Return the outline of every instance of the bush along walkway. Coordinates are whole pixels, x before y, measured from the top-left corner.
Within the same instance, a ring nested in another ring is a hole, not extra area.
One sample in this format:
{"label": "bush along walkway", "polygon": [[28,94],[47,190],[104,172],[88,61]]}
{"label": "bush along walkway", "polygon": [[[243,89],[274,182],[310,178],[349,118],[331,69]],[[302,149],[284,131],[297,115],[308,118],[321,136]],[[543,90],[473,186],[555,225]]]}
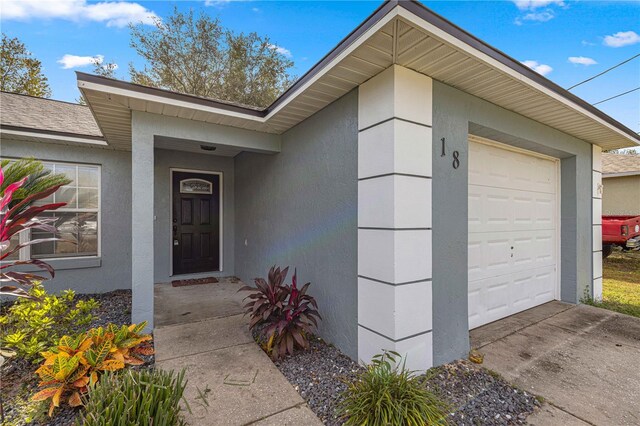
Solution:
{"label": "bush along walkway", "polygon": [[[118,290],[107,293],[78,295],[68,292],[58,296],[47,295],[42,289],[42,306],[57,306],[49,311],[43,308],[35,312],[30,310],[28,314],[33,323],[38,319],[48,323],[53,321],[53,325],[47,328],[41,327],[45,334],[58,335],[68,334],[73,335],[98,327],[104,327],[109,324],[122,325],[129,325],[131,309],[131,290]],[[64,426],[76,424],[78,420],[78,415],[82,409],[64,404],[54,410],[50,418],[47,414],[49,401],[32,401],[33,395],[40,390],[38,386],[39,381],[35,371],[42,362],[41,356],[26,359],[20,355],[5,359],[0,369],[0,385],[4,406],[5,425]],[[59,322],[61,317],[69,315],[69,311],[78,307],[78,303],[90,302],[90,312],[89,321],[81,324]],[[5,338],[9,336],[16,319],[16,313],[11,311],[15,303],[6,303],[0,310],[0,315],[4,316],[4,322],[1,329]],[[154,363],[154,355],[142,355],[145,364],[132,368],[137,370],[151,368]],[[23,301],[19,301],[25,309],[32,309]],[[34,328],[34,324],[24,325],[18,323],[22,327]],[[35,340],[44,340],[42,336]],[[14,320],[9,320],[10,315]]]}
{"label": "bush along walkway", "polygon": [[[248,329],[248,324],[239,305],[235,313],[225,309],[225,316],[187,323],[157,327],[154,332],[156,355],[156,366],[162,369],[179,371],[185,369],[187,384],[184,395],[188,407],[183,417],[189,425],[307,425],[322,424],[316,416],[308,407],[304,400],[254,341]],[[216,299],[212,299],[208,308],[212,312],[216,311]],[[231,291],[236,292],[241,283]]]}

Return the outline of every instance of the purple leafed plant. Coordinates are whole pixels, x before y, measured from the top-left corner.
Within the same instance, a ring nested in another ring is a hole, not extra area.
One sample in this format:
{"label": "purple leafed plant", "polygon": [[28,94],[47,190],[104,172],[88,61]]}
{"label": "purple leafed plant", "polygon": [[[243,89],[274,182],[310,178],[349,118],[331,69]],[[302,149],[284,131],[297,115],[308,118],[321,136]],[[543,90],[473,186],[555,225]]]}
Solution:
{"label": "purple leafed plant", "polygon": [[306,283],[300,290],[297,285],[297,272],[294,272],[291,285],[283,284],[288,272],[288,267],[283,270],[274,266],[270,269],[267,282],[262,278],[255,279],[256,287],[245,286],[239,290],[252,292],[245,298],[250,300],[244,305],[245,313],[251,317],[250,328],[261,326],[261,335],[266,352],[274,359],[282,358],[288,354],[293,354],[296,348],[308,349],[308,338],[317,326],[317,319],[321,319],[315,299],[306,293],[311,283]]}
{"label": "purple leafed plant", "polygon": [[[55,270],[47,263],[37,259],[27,260],[20,260],[11,262],[5,259],[27,246],[61,239],[56,237],[33,240],[19,244],[10,249],[11,238],[29,230],[36,229],[55,234],[57,230],[53,224],[57,218],[40,218],[36,216],[42,213],[58,209],[67,203],[55,203],[38,206],[30,206],[33,202],[47,197],[59,189],[61,185],[57,185],[37,193],[30,195],[11,206],[14,192],[24,185],[29,177],[25,177],[19,181],[8,185],[0,197],[0,284],[0,294],[12,295],[19,297],[30,297],[25,287],[29,287],[35,282],[43,281],[49,278],[32,273],[10,270],[16,266],[27,265],[33,265],[46,272],[53,278]],[[0,166],[0,187],[4,181],[4,172]]]}

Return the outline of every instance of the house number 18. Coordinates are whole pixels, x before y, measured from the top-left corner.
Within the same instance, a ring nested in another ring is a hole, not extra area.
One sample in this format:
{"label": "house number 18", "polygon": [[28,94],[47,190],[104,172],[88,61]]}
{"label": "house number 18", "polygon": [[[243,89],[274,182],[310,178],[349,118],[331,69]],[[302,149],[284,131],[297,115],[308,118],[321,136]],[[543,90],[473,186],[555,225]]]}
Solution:
{"label": "house number 18", "polygon": [[[458,150],[454,150],[453,153],[453,160],[452,165],[454,169],[458,169],[460,165],[459,154]],[[442,150],[441,155],[442,157],[446,156],[445,147],[445,138],[441,138],[442,146]]]}

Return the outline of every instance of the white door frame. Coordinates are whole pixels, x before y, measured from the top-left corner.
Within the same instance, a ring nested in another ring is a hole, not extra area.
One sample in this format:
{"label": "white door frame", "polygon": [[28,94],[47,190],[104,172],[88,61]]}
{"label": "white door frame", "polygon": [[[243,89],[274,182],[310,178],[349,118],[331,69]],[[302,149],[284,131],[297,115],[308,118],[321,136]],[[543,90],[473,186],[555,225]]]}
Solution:
{"label": "white door frame", "polygon": [[[216,271],[201,272],[196,274],[202,274],[210,272],[223,272],[223,228],[223,219],[224,187],[223,172],[219,171],[209,171],[196,169],[170,168],[169,179],[169,190],[170,194],[169,203],[169,255],[169,277],[174,276],[173,269],[173,222],[173,176],[174,172],[180,172],[195,173],[219,176],[219,215],[220,219],[219,228],[219,269]],[[193,274],[175,274],[178,275],[195,275]]]}
{"label": "white door frame", "polygon": [[523,154],[553,161],[556,165],[556,228],[555,232],[556,246],[556,280],[554,292],[554,296],[555,300],[561,300],[561,266],[562,262],[561,249],[561,170],[561,161],[559,158],[550,156],[499,142],[472,134],[468,134],[468,143],[473,142]]}

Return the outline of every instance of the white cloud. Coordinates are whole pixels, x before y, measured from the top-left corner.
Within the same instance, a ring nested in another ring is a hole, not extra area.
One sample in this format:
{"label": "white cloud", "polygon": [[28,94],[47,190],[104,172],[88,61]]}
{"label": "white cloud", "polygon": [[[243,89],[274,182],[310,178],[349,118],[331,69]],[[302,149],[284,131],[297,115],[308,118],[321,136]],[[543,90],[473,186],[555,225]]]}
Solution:
{"label": "white cloud", "polygon": [[628,31],[624,32],[619,32],[612,35],[605,36],[603,42],[606,46],[613,47],[620,47],[640,43],[640,35],[639,35],[633,31]]}
{"label": "white cloud", "polygon": [[540,12],[531,12],[526,14],[521,17],[516,18],[515,23],[518,25],[522,25],[523,21],[547,22],[555,17],[555,13],[550,9]]}
{"label": "white cloud", "polygon": [[45,19],[62,19],[77,22],[84,22],[88,21],[105,23],[108,27],[123,27],[131,23],[140,23],[151,25],[158,16],[152,11],[139,4],[125,1],[111,1],[95,3],[89,3],[85,0],[59,0],[55,1],[39,0],[1,0],[0,7],[0,15],[1,19],[16,20]]}
{"label": "white cloud", "polygon": [[522,64],[532,69],[540,74],[544,76],[552,72],[553,68],[550,66],[545,64],[541,64],[536,61],[532,60],[525,60],[527,61],[522,61]]}
{"label": "white cloud", "polygon": [[61,64],[63,69],[77,68],[84,67],[91,65],[97,60],[100,64],[104,59],[104,55],[88,56],[80,56],[68,54],[65,54],[62,58],[57,61],[57,63]]}
{"label": "white cloud", "polygon": [[110,64],[103,64],[104,60],[104,55],[86,56],[82,56],[67,54],[65,54],[62,58],[57,61],[57,63],[61,64],[63,69],[80,68],[92,65],[96,63],[101,64],[102,69],[112,68],[117,71],[118,65],[114,63]]}
{"label": "white cloud", "polygon": [[542,7],[546,7],[553,4],[560,6],[565,6],[564,1],[560,0],[513,0],[518,9],[523,10],[534,10]]}
{"label": "white cloud", "polygon": [[271,43],[268,47],[271,49],[275,50],[279,53],[287,57],[291,58],[292,56],[291,51],[283,47],[272,44]]}
{"label": "white cloud", "polygon": [[574,64],[578,64],[588,66],[598,64],[596,63],[598,62],[593,59],[592,58],[579,56],[580,57],[570,57],[569,56],[568,61]]}
{"label": "white cloud", "polygon": [[251,10],[256,13],[262,12],[260,11],[262,10],[256,7],[253,7]]}
{"label": "white cloud", "polygon": [[249,0],[205,0],[205,6],[211,6],[219,8],[222,8],[233,2],[238,2],[251,1]]}

